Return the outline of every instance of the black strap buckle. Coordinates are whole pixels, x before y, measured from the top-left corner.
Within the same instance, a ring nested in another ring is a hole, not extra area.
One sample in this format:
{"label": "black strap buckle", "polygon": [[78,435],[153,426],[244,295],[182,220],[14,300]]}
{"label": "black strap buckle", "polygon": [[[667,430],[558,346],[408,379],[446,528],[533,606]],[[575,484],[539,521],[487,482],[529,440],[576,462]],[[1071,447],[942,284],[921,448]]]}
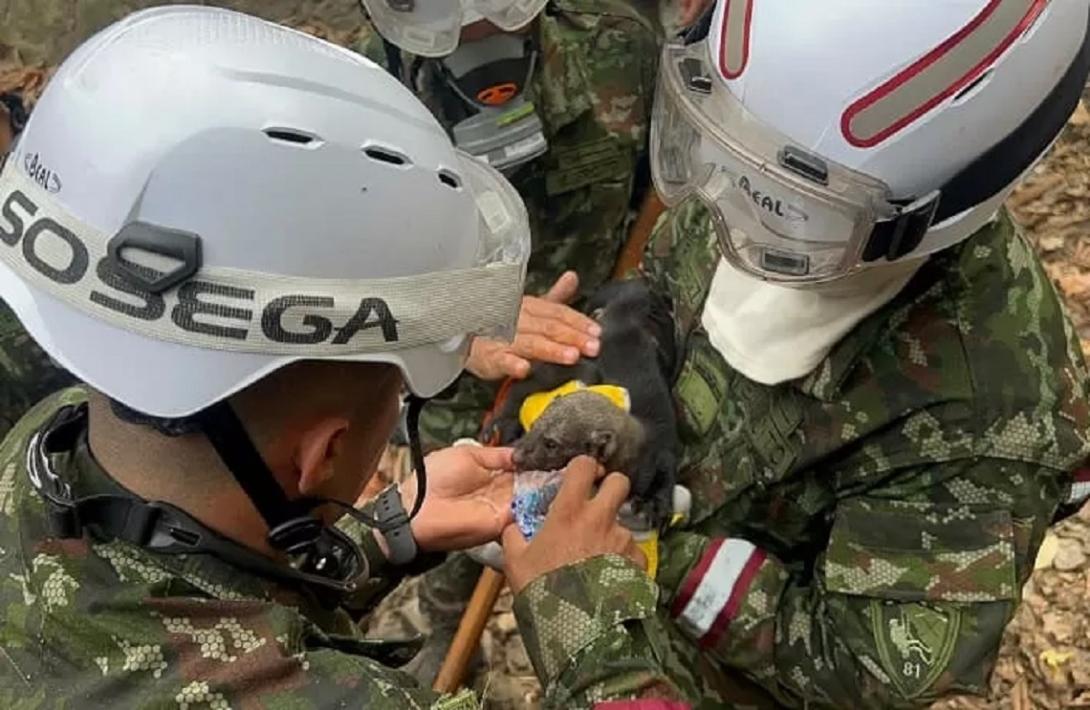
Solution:
{"label": "black strap buckle", "polygon": [[[114,268],[128,283],[142,290],[156,294],[162,293],[194,275],[202,264],[200,236],[194,234],[140,222],[132,222],[122,227],[120,231],[109,240],[107,247],[108,257]],[[124,255],[127,248],[151,253],[179,262],[174,268],[164,273],[128,260]]]}
{"label": "black strap buckle", "polygon": [[27,464],[27,473],[30,483],[46,504],[48,525],[52,536],[61,539],[77,539],[83,536],[83,525],[69,485],[55,473],[49,458],[51,453],[67,450],[79,430],[86,415],[86,405],[65,407],[59,410],[43,428],[33,435],[28,447]]}
{"label": "black strap buckle", "polygon": [[935,190],[923,196],[899,207],[897,215],[891,219],[877,222],[862,255],[863,262],[871,262],[884,258],[888,261],[894,261],[910,253],[918,247],[931,226],[940,204],[942,194],[940,190]]}
{"label": "black strap buckle", "polygon": [[310,516],[301,516],[281,524],[269,531],[267,540],[271,546],[278,550],[291,554],[298,554],[303,553],[314,546],[320,538],[323,526],[320,520]]}
{"label": "black strap buckle", "polygon": [[411,531],[410,516],[406,513],[396,486],[390,486],[375,500],[375,516],[378,530],[386,541],[389,549],[389,562],[398,566],[407,564],[416,558],[418,549]]}

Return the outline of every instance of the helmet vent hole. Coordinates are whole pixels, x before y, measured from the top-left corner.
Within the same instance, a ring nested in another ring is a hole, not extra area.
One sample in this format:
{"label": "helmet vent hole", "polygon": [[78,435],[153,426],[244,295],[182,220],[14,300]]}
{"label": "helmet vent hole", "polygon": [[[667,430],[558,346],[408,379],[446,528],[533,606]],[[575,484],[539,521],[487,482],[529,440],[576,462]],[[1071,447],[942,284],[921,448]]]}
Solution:
{"label": "helmet vent hole", "polygon": [[440,170],[438,174],[438,178],[440,182],[455,190],[462,188],[462,181],[458,175],[448,170]]}
{"label": "helmet vent hole", "polygon": [[952,103],[956,105],[965,101],[969,98],[989,80],[994,73],[994,69],[988,69],[977,78],[959,92],[954,98]]}
{"label": "helmet vent hole", "polygon": [[397,166],[404,166],[412,164],[408,157],[401,153],[392,149],[380,146],[372,146],[364,147],[364,153],[373,160]]}
{"label": "helmet vent hole", "polygon": [[297,130],[282,128],[269,128],[264,131],[265,135],[272,140],[302,146],[310,145],[318,140],[315,136],[307,134]]}

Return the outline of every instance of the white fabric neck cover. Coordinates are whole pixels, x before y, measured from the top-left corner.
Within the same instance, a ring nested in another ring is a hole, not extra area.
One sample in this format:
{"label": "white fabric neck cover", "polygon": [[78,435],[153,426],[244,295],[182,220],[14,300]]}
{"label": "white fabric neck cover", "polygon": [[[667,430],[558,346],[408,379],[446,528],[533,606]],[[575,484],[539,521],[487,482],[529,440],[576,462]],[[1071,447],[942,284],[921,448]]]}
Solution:
{"label": "white fabric neck cover", "polygon": [[820,364],[834,346],[862,320],[894,298],[924,263],[924,259],[869,269],[833,282],[803,289],[771,284],[744,274],[720,259],[702,315],[702,321],[711,343],[730,365],[751,380],[767,385],[773,385],[805,376]]}

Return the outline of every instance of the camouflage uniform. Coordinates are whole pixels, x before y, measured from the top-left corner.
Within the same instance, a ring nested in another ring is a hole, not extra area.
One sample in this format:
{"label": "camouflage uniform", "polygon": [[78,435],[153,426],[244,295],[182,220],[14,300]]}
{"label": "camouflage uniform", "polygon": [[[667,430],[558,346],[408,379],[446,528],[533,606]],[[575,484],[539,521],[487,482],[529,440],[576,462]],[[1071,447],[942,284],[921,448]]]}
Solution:
{"label": "camouflage uniform", "polygon": [[0,301],[0,377],[0,437],[5,436],[18,419],[38,401],[49,394],[74,384],[76,380],[68,372],[57,366],[26,332],[8,306]]}
{"label": "camouflage uniform", "polygon": [[[624,0],[552,0],[530,29],[539,54],[528,92],[542,120],[549,152],[516,168],[508,177],[526,203],[530,219],[533,247],[528,269],[526,293],[543,294],[566,269],[578,272],[583,292],[591,291],[609,278],[626,236],[626,228],[637,180],[637,170],[645,158],[659,48],[657,25]],[[428,449],[449,445],[459,438],[477,436],[483,416],[495,397],[496,386],[465,376],[449,396],[431,403],[422,417],[421,428]],[[407,53],[401,57],[402,78],[448,128],[460,118],[460,102],[439,75],[436,62],[419,62]],[[367,29],[355,49],[381,64],[389,65],[385,47],[374,29]]]}
{"label": "camouflage uniform", "polygon": [[[584,290],[590,290],[607,279],[626,235],[626,225],[639,165],[644,159],[658,56],[658,26],[624,0],[553,0],[532,27],[540,54],[529,91],[540,113],[550,152],[519,168],[510,177],[528,206],[534,242],[527,283],[528,293],[542,293],[567,269],[577,270]],[[158,0],[100,0],[91,4],[67,0],[13,0],[10,23],[0,28],[0,43],[10,45],[24,56],[55,61],[94,31],[136,9],[166,3]],[[351,27],[351,46],[381,64],[387,64],[386,48],[359,11],[358,0],[330,0],[309,6],[283,0],[230,0],[198,3],[219,5],[310,28],[313,19],[342,34]],[[450,398],[429,404],[420,424],[427,449],[445,445],[463,436],[476,437],[483,414],[494,398],[495,386],[463,376]],[[435,640],[442,647],[446,632],[452,632],[480,568],[467,558],[457,558],[428,576],[421,588],[422,609],[440,632]],[[449,91],[440,83],[432,65],[425,63],[416,76],[405,78],[443,123],[451,124]],[[45,368],[40,371],[9,372],[9,389],[30,388],[53,377],[55,370]],[[35,397],[27,397],[10,413],[15,419]],[[401,63],[407,73],[416,65],[406,54]]]}
{"label": "camouflage uniform", "polygon": [[[210,556],[167,556],[89,534],[80,539],[56,539],[49,531],[45,504],[30,485],[25,465],[28,440],[63,405],[84,400],[85,392],[71,388],[40,404],[17,424],[0,449],[0,704],[19,708],[114,707],[312,708],[317,707],[419,708],[476,708],[479,700],[470,692],[441,698],[376,660],[384,644],[364,640],[346,610],[322,608],[307,594],[249,573]],[[696,680],[679,658],[671,656],[668,626],[656,616],[657,586],[638,569],[620,557],[604,556],[560,569],[534,581],[516,598],[515,610],[528,650],[546,690],[546,705],[563,708],[586,707],[600,699],[639,697],[695,697]],[[73,449],[53,455],[53,466],[79,497],[117,491],[117,486],[92,458],[83,435]]]}
{"label": "camouflage uniform", "polygon": [[[530,217],[533,248],[527,275],[527,293],[543,294],[566,269],[577,271],[584,294],[608,280],[625,237],[639,164],[645,157],[659,47],[658,24],[627,1],[617,0],[552,0],[531,29],[540,55],[528,90],[542,120],[549,147],[548,153],[517,168],[508,176],[524,200]],[[481,568],[463,556],[427,575],[421,588],[421,611],[431,622],[435,638],[420,657],[422,679],[435,671]],[[484,415],[496,396],[497,386],[466,375],[444,396],[429,403],[420,420],[421,433],[426,450],[442,447],[460,438],[476,438]],[[402,55],[403,78],[446,126],[451,126],[460,117],[458,100],[440,77],[435,62],[416,63],[410,55]],[[372,28],[355,48],[380,64],[388,64],[385,46]]]}
{"label": "camouflage uniform", "polygon": [[1063,309],[1039,262],[1006,214],[962,244],[932,257],[901,294],[843,338],[808,377],[775,386],[758,385],[731,368],[711,345],[699,319],[718,258],[708,213],[691,201],[660,220],[644,264],[648,276],[672,301],[684,357],[674,388],[684,452],[679,478],[693,491],[693,518],[688,530],[666,536],[659,579],[670,614],[720,668],[741,671],[789,706],[916,707],[948,692],[984,692],[1004,627],[1010,619],[1047,527],[1073,486],[1071,472],[1090,454],[1087,370]]}

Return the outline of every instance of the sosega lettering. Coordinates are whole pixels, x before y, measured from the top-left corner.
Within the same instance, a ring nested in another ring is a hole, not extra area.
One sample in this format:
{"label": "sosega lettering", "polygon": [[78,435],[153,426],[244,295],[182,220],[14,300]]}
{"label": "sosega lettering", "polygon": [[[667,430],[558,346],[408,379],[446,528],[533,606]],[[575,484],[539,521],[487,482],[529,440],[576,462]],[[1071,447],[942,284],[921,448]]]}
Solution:
{"label": "sosega lettering", "polygon": [[[283,293],[259,305],[253,289],[195,278],[182,283],[174,292],[174,303],[170,305],[164,295],[141,289],[128,280],[107,255],[91,266],[91,250],[78,234],[49,216],[38,216],[39,206],[23,191],[15,188],[0,205],[0,248],[19,249],[24,262],[42,276],[60,286],[80,284],[86,277],[95,280],[87,298],[96,306],[137,321],[155,322],[167,320],[182,331],[229,341],[251,340],[259,332],[267,340],[288,345],[330,344],[347,347],[358,333],[377,329],[386,343],[399,342],[398,322],[384,298],[362,297],[352,313],[332,313],[336,303],[332,296],[301,293]],[[61,266],[56,249],[51,250],[52,262],[42,254],[43,235],[65,244],[67,253]],[[155,273],[150,268],[129,264],[129,268]],[[207,317],[214,317],[218,322],[208,322]]]}

